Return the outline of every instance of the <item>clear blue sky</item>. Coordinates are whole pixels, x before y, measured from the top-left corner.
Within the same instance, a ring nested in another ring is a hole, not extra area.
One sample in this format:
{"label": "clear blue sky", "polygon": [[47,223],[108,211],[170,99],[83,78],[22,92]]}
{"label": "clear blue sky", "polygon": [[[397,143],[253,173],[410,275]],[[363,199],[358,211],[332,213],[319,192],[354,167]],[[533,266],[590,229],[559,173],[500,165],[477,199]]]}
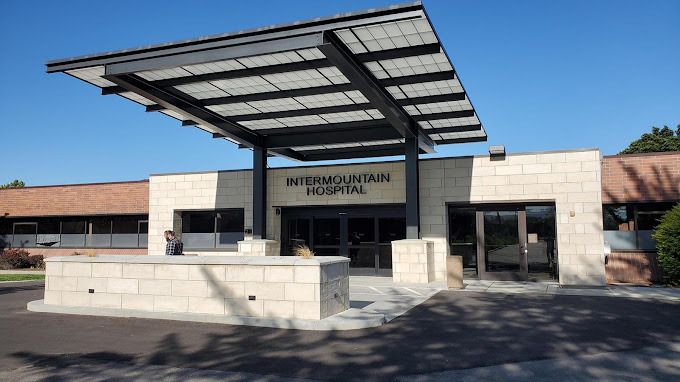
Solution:
{"label": "clear blue sky", "polygon": [[[252,167],[251,153],[225,141],[211,139],[208,134],[158,113],[145,113],[142,106],[116,96],[101,96],[98,88],[63,74],[46,74],[44,64],[47,60],[195,37],[399,3],[379,0],[349,1],[118,1],[114,3],[91,1],[8,1],[0,1],[0,141],[2,145],[1,184],[18,178],[30,185],[61,184],[146,179],[150,173],[196,171]],[[489,135],[487,143],[438,146],[441,156],[485,154],[490,144],[503,144],[512,152],[598,147],[606,154],[615,154],[653,126],[680,124],[680,1],[483,1],[425,0],[424,5]],[[277,158],[270,160],[270,167],[290,166],[296,163]]]}

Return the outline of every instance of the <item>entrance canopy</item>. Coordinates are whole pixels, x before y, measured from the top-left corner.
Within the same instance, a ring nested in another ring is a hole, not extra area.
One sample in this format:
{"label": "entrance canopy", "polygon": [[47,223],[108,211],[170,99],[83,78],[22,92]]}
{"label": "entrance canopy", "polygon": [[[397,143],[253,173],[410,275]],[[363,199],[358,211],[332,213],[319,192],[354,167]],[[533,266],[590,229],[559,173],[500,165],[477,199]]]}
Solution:
{"label": "entrance canopy", "polygon": [[184,126],[195,126],[212,134],[214,138],[226,139],[245,148],[266,150],[267,154],[303,161],[403,155],[405,140],[417,138],[419,153],[433,153],[435,145],[480,141],[486,141],[486,134],[420,2],[410,3],[168,43],[50,61],[46,63],[47,72],[63,72],[101,88],[103,95],[116,94],[145,106],[147,112],[159,112],[180,120]]}

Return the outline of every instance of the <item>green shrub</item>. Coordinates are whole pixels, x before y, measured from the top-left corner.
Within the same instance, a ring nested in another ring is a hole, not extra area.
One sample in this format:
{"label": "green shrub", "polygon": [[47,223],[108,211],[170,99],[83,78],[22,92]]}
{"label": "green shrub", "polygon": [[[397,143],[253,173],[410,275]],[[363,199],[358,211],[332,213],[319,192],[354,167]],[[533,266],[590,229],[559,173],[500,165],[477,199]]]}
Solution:
{"label": "green shrub", "polygon": [[680,203],[678,203],[660,219],[660,224],[657,226],[653,237],[656,241],[656,245],[659,255],[659,262],[667,274],[669,278],[670,283],[676,285],[680,284]]}
{"label": "green shrub", "polygon": [[39,269],[44,269],[45,267],[44,259],[43,255],[30,255],[28,258],[28,263],[30,268]]}

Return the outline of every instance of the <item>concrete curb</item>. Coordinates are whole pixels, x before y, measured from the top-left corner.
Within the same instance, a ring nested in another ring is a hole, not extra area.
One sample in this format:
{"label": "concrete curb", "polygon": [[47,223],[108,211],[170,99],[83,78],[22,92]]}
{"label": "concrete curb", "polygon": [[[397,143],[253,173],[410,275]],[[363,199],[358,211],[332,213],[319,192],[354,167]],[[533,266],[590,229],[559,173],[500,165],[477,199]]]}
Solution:
{"label": "concrete curb", "polygon": [[194,313],[182,313],[149,311],[126,309],[61,306],[44,304],[44,300],[37,300],[27,303],[27,310],[35,312],[115,317],[158,319],[236,325],[240,325],[286,329],[311,330],[320,331],[343,330],[352,330],[370,328],[381,326],[387,322],[385,315],[353,308],[322,320],[287,319],[281,318],[253,317],[217,315]]}
{"label": "concrete curb", "polygon": [[45,270],[0,270],[0,274],[8,274],[27,275],[25,274],[34,275],[45,275]]}
{"label": "concrete curb", "polygon": [[39,280],[27,280],[9,281],[0,281],[0,284],[20,283],[35,282],[43,282],[46,280],[42,279],[37,279]]}

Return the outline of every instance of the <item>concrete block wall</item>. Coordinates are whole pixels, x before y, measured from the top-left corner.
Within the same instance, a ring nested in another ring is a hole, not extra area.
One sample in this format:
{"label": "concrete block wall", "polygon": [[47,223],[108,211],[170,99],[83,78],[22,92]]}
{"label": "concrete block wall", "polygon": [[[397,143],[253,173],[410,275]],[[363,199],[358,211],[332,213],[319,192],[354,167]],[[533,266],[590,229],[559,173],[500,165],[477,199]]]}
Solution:
{"label": "concrete block wall", "polygon": [[[383,163],[272,169],[268,170],[267,189],[267,239],[280,241],[281,217],[276,215],[276,207],[293,206],[347,204],[382,204],[405,203],[404,162],[387,162]],[[184,174],[150,175],[149,220],[149,255],[164,255],[165,245],[162,233],[169,228],[179,232],[178,221],[175,211],[226,208],[244,208],[245,228],[252,227],[252,170],[226,171]],[[360,174],[365,173],[390,173],[390,182],[364,184],[365,194],[335,195],[307,195],[306,186],[287,186],[286,179],[292,177],[327,175]],[[236,251],[215,251],[205,252],[184,250],[188,253],[204,255],[235,254]]]}
{"label": "concrete block wall", "polygon": [[246,240],[237,242],[239,256],[280,256],[280,242],[273,240],[266,240],[259,239],[255,240]]}
{"label": "concrete block wall", "polygon": [[[267,237],[271,239],[280,240],[281,224],[281,217],[275,214],[276,207],[295,206],[351,205],[386,204],[405,204],[405,175],[403,162],[384,162],[380,163],[327,166],[287,168],[283,169],[273,169],[268,171],[268,180]],[[390,182],[362,184],[365,194],[307,195],[307,186],[287,186],[287,177],[296,177],[334,175],[390,173]]]}
{"label": "concrete block wall", "polygon": [[[499,160],[481,156],[420,160],[421,238],[433,242],[433,263],[434,279],[441,280],[445,279],[446,256],[449,251],[447,240],[447,203],[475,203],[537,201],[555,203],[557,211],[558,250],[560,266],[560,281],[564,284],[603,285],[605,280],[603,253],[601,170],[601,153],[597,149],[511,154]],[[281,240],[281,216],[275,215],[276,207],[297,206],[396,204],[405,204],[405,178],[403,161],[379,163],[270,169],[268,173],[267,239]],[[227,171],[196,174],[152,175],[150,179],[149,255],[158,255],[164,252],[163,231],[178,223],[173,211],[187,209],[244,208],[246,228],[252,225],[252,171]],[[287,186],[286,177],[358,174],[363,173],[390,173],[390,182],[365,184],[365,195],[307,195],[306,186]],[[197,254],[220,254],[220,251]]]}
{"label": "concrete block wall", "polygon": [[[318,257],[314,259],[241,257],[222,258],[206,257],[123,256],[84,258],[64,257],[47,259],[46,266],[45,304],[56,305],[126,309],[262,317],[293,318],[319,320],[341,312],[349,308],[349,298],[348,259]],[[88,293],[88,289],[94,289],[94,293]],[[250,300],[248,296],[255,296],[255,300]]]}
{"label": "concrete block wall", "polygon": [[[165,241],[163,237],[163,231],[171,229],[179,233],[181,229],[179,217],[175,212],[185,210],[212,210],[222,208],[244,208],[245,227],[252,226],[252,171],[223,171],[188,174],[151,175],[149,181],[149,222],[148,255],[163,255],[165,251]],[[215,253],[195,251],[185,249],[186,253],[202,255]]]}
{"label": "concrete block wall", "polygon": [[435,278],[439,280],[445,278],[446,256],[449,250],[446,237],[447,212],[446,203],[506,203],[514,201],[542,201],[555,203],[560,273],[560,284],[605,285],[604,247],[602,220],[601,171],[601,153],[596,149],[570,151],[511,154],[499,159],[493,159],[488,156],[451,158],[420,162],[421,237],[434,242],[435,260]]}
{"label": "concrete block wall", "polygon": [[412,240],[400,240],[392,242],[393,281],[400,283],[427,283],[435,281],[434,254],[434,242],[426,240]]}

